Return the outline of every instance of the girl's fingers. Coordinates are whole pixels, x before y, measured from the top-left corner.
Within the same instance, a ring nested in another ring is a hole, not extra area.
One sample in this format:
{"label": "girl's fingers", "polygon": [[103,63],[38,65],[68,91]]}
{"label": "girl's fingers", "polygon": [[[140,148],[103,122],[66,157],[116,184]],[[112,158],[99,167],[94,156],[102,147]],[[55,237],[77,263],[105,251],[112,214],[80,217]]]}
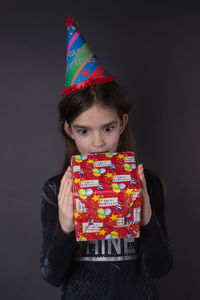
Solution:
{"label": "girl's fingers", "polygon": [[138,174],[140,181],[142,187],[146,189],[146,180],[144,174],[143,164],[139,164],[138,167]]}
{"label": "girl's fingers", "polygon": [[64,174],[60,182],[60,192],[62,190],[64,182],[66,182],[68,174],[69,169],[68,167]]}
{"label": "girl's fingers", "polygon": [[66,184],[65,192],[63,198],[63,202],[67,207],[72,206],[73,206],[73,201],[72,186],[72,179],[70,178],[67,185]]}
{"label": "girl's fingers", "polygon": [[69,184],[70,182],[71,184],[71,190],[72,188],[72,172],[70,167],[69,166],[63,177],[60,184],[59,197],[59,202],[63,202],[63,201],[66,197],[66,191]]}
{"label": "girl's fingers", "polygon": [[70,184],[69,186],[68,197],[67,198],[66,205],[68,209],[73,210],[74,205],[73,198],[72,190],[70,188]]}
{"label": "girl's fingers", "polygon": [[139,164],[138,167],[138,174],[141,180],[144,180],[143,165],[141,164]]}
{"label": "girl's fingers", "polygon": [[65,183],[64,181],[63,184],[62,188],[60,192],[60,197],[59,195],[60,199],[59,202],[62,203],[65,199],[66,192],[68,184],[68,179]]}
{"label": "girl's fingers", "polygon": [[72,170],[71,167],[68,167],[61,181],[60,186],[58,198],[59,200],[58,206],[59,204],[59,220],[62,228],[64,232],[68,233],[72,231],[74,229],[73,210],[73,202],[74,204],[73,198],[73,194],[72,190],[73,182]]}
{"label": "girl's fingers", "polygon": [[63,198],[63,196],[65,192],[66,187],[68,180],[68,170],[64,175],[60,183],[60,187],[58,196],[59,202],[61,202]]}

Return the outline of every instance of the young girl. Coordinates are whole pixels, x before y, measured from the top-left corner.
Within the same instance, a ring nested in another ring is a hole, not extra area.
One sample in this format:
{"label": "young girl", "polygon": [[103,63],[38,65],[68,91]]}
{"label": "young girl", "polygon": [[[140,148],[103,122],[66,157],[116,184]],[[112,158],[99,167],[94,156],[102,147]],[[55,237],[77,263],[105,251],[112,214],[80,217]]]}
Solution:
{"label": "young girl", "polygon": [[40,264],[42,277],[53,286],[61,286],[61,300],[92,299],[154,300],[158,299],[154,278],[160,278],[171,269],[173,260],[169,247],[167,230],[165,218],[165,206],[164,202],[165,194],[162,181],[156,173],[143,168],[142,164],[137,165],[142,191],[141,225],[139,238],[135,238],[76,242],[74,227],[72,181],[72,170],[70,166],[71,156],[77,154],[87,154],[91,153],[135,151],[134,142],[128,120],[128,113],[130,109],[130,105],[121,87],[113,79],[103,83],[96,83],[78,90],[63,97],[59,104],[59,110],[61,130],[66,142],[66,154],[61,174],[48,179],[43,186],[41,211],[43,231],[43,235]]}

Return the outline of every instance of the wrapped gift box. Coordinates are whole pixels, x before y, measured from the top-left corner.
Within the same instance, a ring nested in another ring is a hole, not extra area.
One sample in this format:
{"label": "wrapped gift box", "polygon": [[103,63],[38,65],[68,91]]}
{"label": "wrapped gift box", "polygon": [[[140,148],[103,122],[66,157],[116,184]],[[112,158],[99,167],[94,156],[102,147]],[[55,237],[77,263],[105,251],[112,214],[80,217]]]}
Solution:
{"label": "wrapped gift box", "polygon": [[141,189],[136,166],[134,152],[119,152],[117,153],[103,153],[83,155],[74,155],[71,162],[73,173],[73,185],[74,207],[75,228],[76,238],[77,241],[83,241],[101,239],[111,239],[135,237],[139,237],[140,227],[141,197]]}

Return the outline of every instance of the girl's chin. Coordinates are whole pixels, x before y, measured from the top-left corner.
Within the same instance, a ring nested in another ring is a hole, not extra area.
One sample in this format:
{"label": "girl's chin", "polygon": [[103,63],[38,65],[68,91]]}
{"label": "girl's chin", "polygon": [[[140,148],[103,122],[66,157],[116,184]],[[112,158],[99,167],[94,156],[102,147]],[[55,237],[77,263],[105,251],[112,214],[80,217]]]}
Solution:
{"label": "girl's chin", "polygon": [[98,154],[103,153],[110,153],[115,152],[117,151],[113,151],[105,150],[107,151],[103,151],[99,152],[101,151],[91,152],[86,152],[79,154],[82,155],[95,154],[96,154],[100,153]]}
{"label": "girl's chin", "polygon": [[110,151],[104,151],[102,152],[93,152],[89,154],[91,154],[104,153],[108,153]]}

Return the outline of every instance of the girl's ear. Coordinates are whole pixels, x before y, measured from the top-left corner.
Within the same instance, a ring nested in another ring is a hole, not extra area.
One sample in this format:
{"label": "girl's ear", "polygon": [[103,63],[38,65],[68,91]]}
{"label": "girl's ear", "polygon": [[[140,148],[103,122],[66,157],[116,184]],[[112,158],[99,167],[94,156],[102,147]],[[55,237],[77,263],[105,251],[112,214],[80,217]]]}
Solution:
{"label": "girl's ear", "polygon": [[66,133],[70,138],[74,139],[74,136],[72,132],[71,128],[67,122],[65,121],[64,125],[64,129]]}
{"label": "girl's ear", "polygon": [[128,121],[128,114],[124,114],[123,117],[122,122],[121,120],[120,133],[121,135],[124,130]]}

